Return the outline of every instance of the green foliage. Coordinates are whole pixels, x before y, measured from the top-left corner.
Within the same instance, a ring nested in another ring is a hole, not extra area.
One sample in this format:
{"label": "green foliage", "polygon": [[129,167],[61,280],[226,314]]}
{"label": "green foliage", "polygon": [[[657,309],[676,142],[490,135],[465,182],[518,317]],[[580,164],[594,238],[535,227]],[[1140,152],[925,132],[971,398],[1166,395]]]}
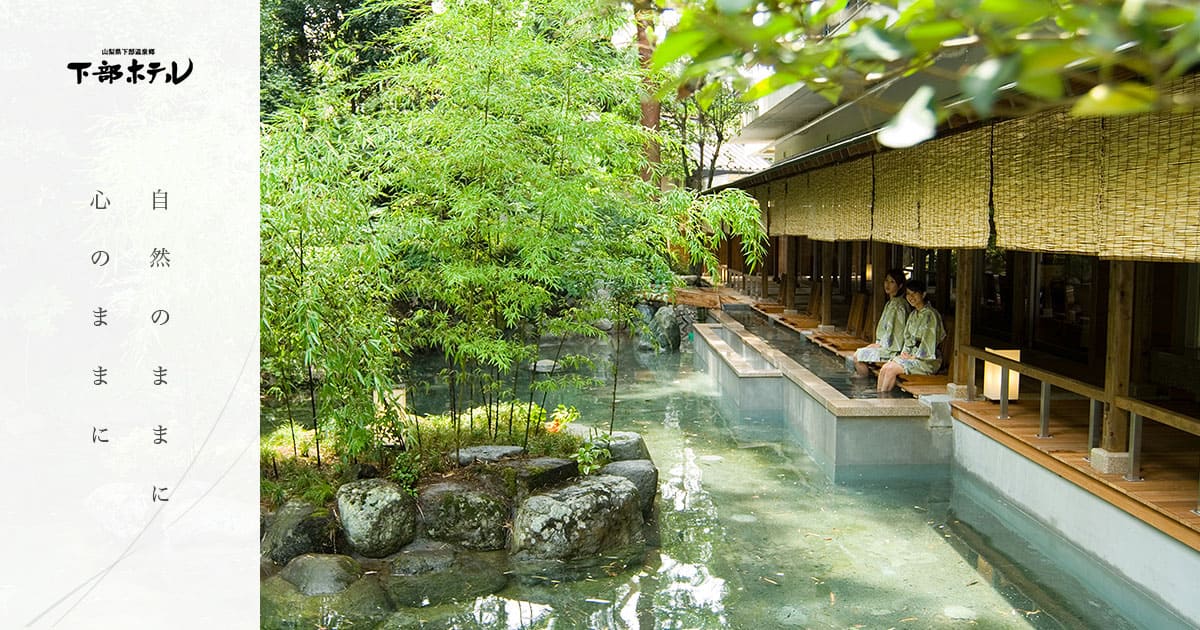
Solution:
{"label": "green foliage", "polygon": [[712,186],[718,157],[725,142],[734,137],[740,128],[742,116],[752,106],[739,98],[740,94],[724,81],[711,81],[693,91],[688,85],[664,104],[663,115],[665,136],[664,156],[675,156],[686,187],[701,190]]}
{"label": "green foliage", "polygon": [[[675,244],[692,259],[717,267],[712,250],[729,233],[741,234],[750,260],[760,259],[764,238],[756,202],[733,193],[700,199],[681,190],[664,195],[640,178],[649,132],[639,125],[640,71],[634,51],[613,48],[611,37],[631,16],[601,0],[581,3],[560,0],[446,1],[437,12],[424,1],[380,0],[351,11],[340,32],[383,15],[404,15],[406,23],[366,42],[344,39],[309,67],[316,73],[311,95],[275,112],[264,129],[262,143],[262,365],[275,397],[288,398],[315,389],[317,425],[333,434],[344,463],[372,455],[384,434],[396,434],[394,413],[378,413],[373,402],[403,381],[407,358],[430,350],[443,354],[452,391],[451,425],[483,421],[461,415],[463,392],[482,391],[493,437],[502,408],[529,409],[535,393],[572,383],[572,375],[536,378],[530,392],[514,392],[512,373],[539,358],[537,340],[544,335],[604,335],[591,323],[604,317],[624,325],[637,317],[629,305],[644,294],[664,290],[672,281],[669,248]],[[404,436],[426,438],[421,423],[399,429]],[[507,415],[523,432],[541,421]]]}
{"label": "green foliage", "polygon": [[603,441],[596,441],[588,440],[579,446],[576,452],[570,456],[577,462],[580,473],[584,475],[590,475],[596,472],[610,461],[611,454]]}
{"label": "green foliage", "polygon": [[426,471],[426,467],[418,452],[407,451],[397,455],[393,461],[388,477],[391,481],[395,482],[408,493],[412,496],[417,497],[417,485],[422,475]]}
{"label": "green foliage", "polygon": [[260,455],[260,497],[265,506],[271,509],[277,508],[289,499],[299,498],[318,506],[330,504],[336,495],[336,488],[345,481],[340,472],[331,467],[317,468],[304,458],[298,459],[281,455],[273,449],[264,448]]}
{"label": "green foliage", "polygon": [[560,432],[580,417],[578,410],[573,406],[569,407],[559,404],[550,416],[550,421],[547,427],[547,431],[554,433]]}
{"label": "green foliage", "polygon": [[[1017,94],[1027,110],[1080,100],[1073,110],[1076,115],[1119,115],[1153,110],[1194,107],[1197,95],[1168,94],[1164,87],[1200,63],[1200,8],[1193,3],[1154,1],[1051,2],[1042,0],[914,0],[854,3],[782,0],[755,2],[680,0],[666,3],[681,10],[682,17],[655,52],[654,63],[659,69],[680,63],[678,82],[685,83],[715,75],[736,81],[751,99],[799,82],[836,102],[856,97],[875,87],[940,65],[930,78],[954,72],[966,100],[959,104],[984,117],[994,114],[1001,94]],[[888,136],[906,143],[926,133],[929,119],[946,116],[945,106],[918,93],[906,105],[903,119],[894,120]],[[752,85],[744,76],[744,68],[755,65],[771,69],[771,74]],[[1067,80],[1096,84],[1088,93],[1068,91]]]}

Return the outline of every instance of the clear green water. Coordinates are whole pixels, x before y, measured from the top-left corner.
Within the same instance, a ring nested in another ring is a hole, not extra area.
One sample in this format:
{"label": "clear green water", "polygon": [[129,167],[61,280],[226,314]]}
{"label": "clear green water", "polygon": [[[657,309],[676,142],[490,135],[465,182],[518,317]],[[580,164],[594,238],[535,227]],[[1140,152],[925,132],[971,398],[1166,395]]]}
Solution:
{"label": "clear green water", "polygon": [[[938,481],[846,486],[831,484],[797,445],[787,443],[769,419],[722,417],[702,375],[693,371],[691,354],[661,355],[622,352],[615,429],[641,432],[660,471],[659,539],[649,550],[642,569],[594,581],[535,586],[513,584],[500,593],[462,607],[442,606],[421,611],[437,627],[532,628],[960,628],[1132,627],[1045,560],[1032,569],[1008,562],[1006,552],[987,547],[988,533],[958,520],[951,507],[955,481],[949,474]],[[547,406],[573,404],[596,426],[608,424],[611,384],[601,384],[591,390],[551,393]],[[412,401],[420,411],[439,411],[444,402],[436,386]],[[601,358],[613,354],[604,343],[581,349]],[[595,374],[608,374],[611,364],[600,358]]]}

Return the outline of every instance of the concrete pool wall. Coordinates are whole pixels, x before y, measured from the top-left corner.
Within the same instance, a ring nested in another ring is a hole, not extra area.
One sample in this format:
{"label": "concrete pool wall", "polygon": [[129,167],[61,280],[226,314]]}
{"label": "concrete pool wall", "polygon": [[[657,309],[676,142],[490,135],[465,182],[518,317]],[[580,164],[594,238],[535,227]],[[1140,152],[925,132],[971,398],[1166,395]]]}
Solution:
{"label": "concrete pool wall", "polygon": [[946,473],[952,457],[952,437],[948,403],[944,401],[921,401],[913,399],[851,399],[812,373],[802,365],[745,330],[741,324],[721,314],[713,314],[719,323],[694,325],[695,366],[706,372],[722,398],[722,410],[731,418],[779,418],[788,437],[795,439],[833,481],[886,477],[923,477]]}
{"label": "concrete pool wall", "polygon": [[[722,395],[720,403],[727,418],[776,418],[785,436],[799,444],[834,482],[863,479],[927,477],[932,473],[952,476],[958,492],[980,500],[963,500],[989,513],[1030,547],[1057,563],[1098,598],[1110,603],[1140,626],[1158,628],[1200,628],[1200,553],[951,417],[948,396],[930,396],[919,399],[851,399],[726,315],[714,314],[717,324],[696,324],[694,330],[695,362]],[[969,489],[976,486],[988,486],[991,498]]]}
{"label": "concrete pool wall", "polygon": [[[966,476],[1012,503],[981,500],[980,505],[1022,538],[1025,543],[1057,561],[1062,568],[1087,583],[1089,589],[1143,627],[1158,629],[1200,627],[1200,553],[999,443],[966,424],[954,422],[954,455],[957,480]],[[956,486],[970,488],[971,484],[956,482]]]}

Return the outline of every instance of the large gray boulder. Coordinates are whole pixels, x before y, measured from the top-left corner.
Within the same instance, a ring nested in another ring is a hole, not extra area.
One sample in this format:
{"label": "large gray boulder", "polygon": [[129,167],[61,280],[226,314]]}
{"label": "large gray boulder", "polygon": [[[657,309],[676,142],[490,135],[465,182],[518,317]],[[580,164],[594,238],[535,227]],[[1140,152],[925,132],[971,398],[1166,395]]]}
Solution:
{"label": "large gray boulder", "polygon": [[573,484],[527,498],[518,508],[514,519],[512,553],[519,558],[566,560],[596,556],[642,542],[641,528],[643,523],[637,489],[628,479],[612,476],[596,476],[582,479]]}
{"label": "large gray boulder", "polygon": [[610,453],[610,461],[619,461],[643,459],[650,459],[650,454],[641,435],[635,432],[623,431],[615,431],[610,435],[602,435],[593,440],[608,449]]}
{"label": "large gray boulder", "polygon": [[345,535],[352,548],[365,557],[382,557],[394,553],[414,539],[416,531],[417,509],[414,498],[394,483],[381,479],[365,479],[344,484],[337,492],[338,515]]}
{"label": "large gray boulder", "polygon": [[578,475],[578,464],[574,460],[548,457],[536,457],[538,458],[505,460],[482,466],[477,471],[479,475],[508,496],[519,502],[539,489],[563,482]]}
{"label": "large gray boulder", "polygon": [[658,487],[658,472],[652,461],[648,459],[638,459],[634,460],[614,461],[601,468],[598,474],[615,476],[625,478],[635,485],[638,492],[640,505],[643,515],[649,514],[653,507]]}
{"label": "large gray boulder", "polygon": [[511,502],[507,497],[461,482],[454,481],[435,484],[421,489],[418,501],[420,517],[419,528],[421,535],[435,540],[455,543],[472,550],[493,550],[502,549],[506,546],[508,535],[507,525],[511,514]]}
{"label": "large gray boulder", "polygon": [[338,523],[329,510],[298,500],[293,500],[284,504],[269,521],[260,544],[262,556],[279,565],[285,565],[294,558],[306,553],[320,553],[331,552],[335,550],[334,542]]}
{"label": "large gray boulder", "polygon": [[459,466],[466,466],[476,462],[490,463],[525,453],[521,446],[509,445],[482,445],[462,448],[457,451]]}
{"label": "large gray boulder", "polygon": [[363,571],[357,562],[348,556],[328,554],[305,554],[294,559],[277,574],[294,585],[301,594],[308,595],[317,595],[337,593],[346,589],[363,575]]}
{"label": "large gray boulder", "polygon": [[460,551],[451,545],[429,541],[417,541],[388,559],[388,568],[380,578],[391,602],[398,607],[422,607],[452,601],[466,601],[498,591],[507,584],[507,577],[497,562],[491,561],[488,555]]}
{"label": "large gray boulder", "polygon": [[679,350],[681,341],[679,322],[673,307],[667,304],[656,311],[650,324],[650,328],[660,350],[675,352]]}
{"label": "large gray boulder", "polygon": [[392,608],[382,587],[374,576],[365,576],[357,562],[347,556],[308,554],[296,558],[278,574],[262,582],[260,589],[260,627],[269,630],[293,630],[322,627],[374,627],[392,614]]}

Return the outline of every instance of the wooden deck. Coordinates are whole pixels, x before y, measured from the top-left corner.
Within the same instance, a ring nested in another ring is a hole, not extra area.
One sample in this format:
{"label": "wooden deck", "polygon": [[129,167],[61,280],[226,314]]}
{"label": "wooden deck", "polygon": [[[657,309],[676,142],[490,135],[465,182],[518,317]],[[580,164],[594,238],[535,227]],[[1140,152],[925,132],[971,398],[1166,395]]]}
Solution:
{"label": "wooden deck", "polygon": [[1054,400],[1051,405],[1050,422],[1050,438],[1039,438],[1039,406],[1037,400],[1021,400],[1009,404],[1009,420],[998,420],[999,404],[983,401],[955,401],[952,405],[954,417],[1045,468],[1192,548],[1200,552],[1200,515],[1195,513],[1200,485],[1200,437],[1147,420],[1144,426],[1142,458],[1142,481],[1128,482],[1119,474],[1102,474],[1093,470],[1087,461],[1088,405],[1087,400]]}

